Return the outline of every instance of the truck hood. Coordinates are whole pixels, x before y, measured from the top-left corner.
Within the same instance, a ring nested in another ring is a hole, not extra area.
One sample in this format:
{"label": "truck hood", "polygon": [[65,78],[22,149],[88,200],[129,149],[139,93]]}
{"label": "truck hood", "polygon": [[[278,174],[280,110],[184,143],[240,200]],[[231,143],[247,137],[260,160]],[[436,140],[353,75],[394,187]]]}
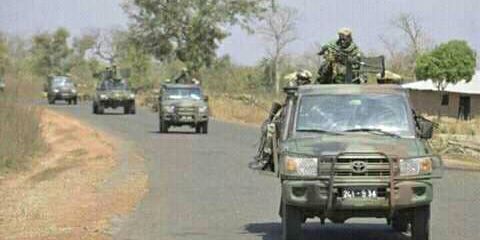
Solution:
{"label": "truck hood", "polygon": [[291,138],[283,143],[283,151],[294,153],[317,156],[335,154],[344,152],[367,153],[384,153],[391,157],[395,157],[404,158],[425,155],[429,154],[430,151],[426,144],[423,140],[410,138],[395,138],[381,135],[377,136],[373,134],[364,134],[357,133],[336,136],[321,134],[307,137]]}

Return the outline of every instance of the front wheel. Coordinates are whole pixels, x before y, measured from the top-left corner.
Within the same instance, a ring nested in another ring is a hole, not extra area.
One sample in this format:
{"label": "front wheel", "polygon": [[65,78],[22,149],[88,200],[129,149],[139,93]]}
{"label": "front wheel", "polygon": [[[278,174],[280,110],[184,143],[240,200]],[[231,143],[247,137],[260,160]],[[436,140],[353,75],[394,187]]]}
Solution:
{"label": "front wheel", "polygon": [[159,121],[159,129],[160,133],[168,133],[168,124],[164,121],[161,119]]}
{"label": "front wheel", "polygon": [[412,240],[429,240],[430,220],[430,206],[426,206],[422,207],[414,208],[412,216],[413,218],[411,222],[411,226]]}
{"label": "front wheel", "polygon": [[302,227],[303,219],[304,219],[302,211],[296,207],[292,206],[282,203],[282,240],[299,240],[303,239],[303,234]]}

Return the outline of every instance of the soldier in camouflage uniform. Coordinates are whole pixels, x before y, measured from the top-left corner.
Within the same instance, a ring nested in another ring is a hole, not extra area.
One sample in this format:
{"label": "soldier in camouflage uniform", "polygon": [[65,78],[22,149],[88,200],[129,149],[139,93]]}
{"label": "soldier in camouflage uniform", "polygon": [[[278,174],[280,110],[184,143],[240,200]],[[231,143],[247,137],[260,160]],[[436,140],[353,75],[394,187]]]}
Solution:
{"label": "soldier in camouflage uniform", "polygon": [[[277,124],[281,118],[284,106],[281,104],[276,102],[273,105],[268,117],[262,125],[261,130],[261,138],[257,152],[257,154],[254,161],[249,164],[249,167],[253,169],[261,169],[263,170],[269,167],[271,167],[269,163],[271,162],[272,158],[272,146],[275,129]],[[294,87],[303,85],[307,85],[312,83],[312,72],[305,70],[299,70],[285,76],[285,78],[288,82],[288,87]]]}
{"label": "soldier in camouflage uniform", "polygon": [[193,79],[187,68],[183,68],[179,76],[178,76],[174,79],[174,83],[181,84],[191,84],[193,83]]}
{"label": "soldier in camouflage uniform", "polygon": [[345,78],[347,71],[347,67],[351,67],[352,71],[359,70],[361,58],[362,55],[357,45],[353,42],[352,31],[347,28],[343,28],[338,31],[338,39],[323,46],[318,55],[323,56],[324,60],[318,72],[319,74],[318,83],[323,84],[338,84],[345,83]]}

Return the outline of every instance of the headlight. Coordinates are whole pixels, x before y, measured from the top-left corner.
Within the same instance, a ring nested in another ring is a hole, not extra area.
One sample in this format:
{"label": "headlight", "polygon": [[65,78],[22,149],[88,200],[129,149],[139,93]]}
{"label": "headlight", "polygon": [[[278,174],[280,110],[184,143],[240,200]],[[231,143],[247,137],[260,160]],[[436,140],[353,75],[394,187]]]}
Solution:
{"label": "headlight", "polygon": [[108,98],[107,95],[103,94],[101,94],[100,97],[100,99],[107,99]]}
{"label": "headlight", "polygon": [[73,88],[71,92],[75,94],[76,93],[78,92],[74,89]]}
{"label": "headlight", "polygon": [[432,159],[431,157],[420,157],[422,158],[405,159],[401,159],[399,162],[400,172],[400,176],[410,176],[423,175],[432,173],[433,168]]}
{"label": "headlight", "polygon": [[59,91],[59,89],[54,89],[53,91],[54,93],[58,93]]}
{"label": "headlight", "polygon": [[164,109],[165,112],[169,113],[173,113],[175,111],[175,107],[173,106],[165,106]]}
{"label": "headlight", "polygon": [[317,176],[318,174],[318,158],[298,157],[287,156],[285,157],[284,166],[285,174],[289,175],[310,176]]}
{"label": "headlight", "polygon": [[198,108],[198,109],[200,113],[204,113],[207,112],[208,108],[207,106],[202,106]]}
{"label": "headlight", "polygon": [[135,98],[135,94],[131,93],[129,96],[130,99],[134,99]]}

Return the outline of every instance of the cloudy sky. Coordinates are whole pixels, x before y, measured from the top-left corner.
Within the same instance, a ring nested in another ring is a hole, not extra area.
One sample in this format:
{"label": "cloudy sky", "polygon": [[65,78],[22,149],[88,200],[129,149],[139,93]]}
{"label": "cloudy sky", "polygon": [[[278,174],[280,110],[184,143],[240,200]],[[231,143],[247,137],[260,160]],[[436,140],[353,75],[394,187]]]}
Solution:
{"label": "cloudy sky", "polygon": [[[365,51],[374,50],[381,51],[382,47],[378,40],[379,34],[396,39],[402,40],[396,31],[389,26],[391,19],[401,13],[409,13],[415,15],[420,21],[424,27],[426,33],[436,44],[450,39],[463,39],[469,41],[472,47],[480,52],[480,1],[476,0],[331,0],[280,0],[283,4],[297,8],[299,15],[297,27],[298,40],[292,44],[288,51],[301,53],[312,49],[315,43],[323,43],[335,37],[336,29],[347,26],[354,30],[354,38]],[[0,31],[18,35],[27,36],[47,30],[52,30],[60,26],[67,27],[75,35],[92,28],[126,27],[128,20],[120,5],[124,0],[3,0],[0,9]],[[252,64],[259,60],[264,54],[264,44],[258,37],[249,35],[237,28],[232,28],[232,34],[222,45],[219,54],[230,54],[236,62],[244,64]]]}

